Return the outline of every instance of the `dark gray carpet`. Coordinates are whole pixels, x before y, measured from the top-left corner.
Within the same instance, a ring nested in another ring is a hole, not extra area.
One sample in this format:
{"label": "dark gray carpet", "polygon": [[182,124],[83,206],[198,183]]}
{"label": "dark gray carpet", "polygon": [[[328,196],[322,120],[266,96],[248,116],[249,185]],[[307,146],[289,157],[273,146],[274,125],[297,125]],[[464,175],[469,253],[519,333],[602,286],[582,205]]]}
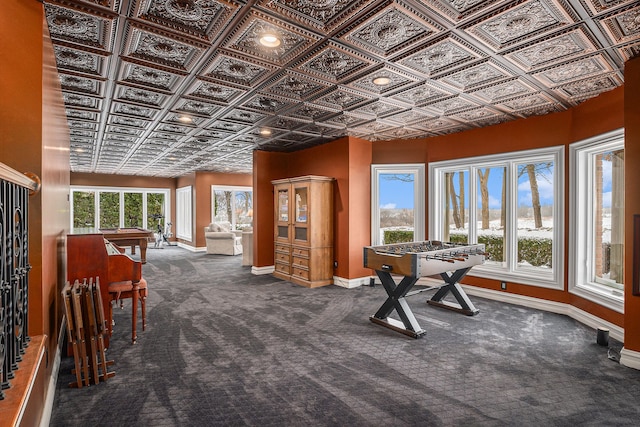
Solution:
{"label": "dark gray carpet", "polygon": [[[241,257],[214,256],[167,247],[148,251],[148,263],[142,268],[150,289],[147,332],[140,332],[137,346],[130,344],[130,306],[115,312],[116,327],[108,357],[115,361],[116,376],[103,383],[80,389],[69,388],[73,358],[65,357],[62,361],[51,422],[51,426],[398,426],[409,425],[432,426],[637,425],[640,415],[640,372],[623,366],[608,358],[608,348],[595,344],[596,332],[564,316],[472,297],[481,314],[471,317],[425,304],[429,291],[409,298],[409,303],[421,326],[429,332],[418,341],[371,323],[368,319],[387,298],[382,286],[347,289],[331,286],[311,290],[272,277],[251,275],[249,267],[241,267]],[[610,342],[613,351],[621,349],[620,343]]]}

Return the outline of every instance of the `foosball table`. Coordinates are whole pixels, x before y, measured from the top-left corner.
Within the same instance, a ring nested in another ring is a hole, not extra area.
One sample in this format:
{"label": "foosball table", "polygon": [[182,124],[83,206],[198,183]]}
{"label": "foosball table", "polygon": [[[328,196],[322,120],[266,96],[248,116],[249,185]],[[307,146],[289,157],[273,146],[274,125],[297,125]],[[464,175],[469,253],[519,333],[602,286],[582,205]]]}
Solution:
{"label": "foosball table", "polygon": [[[484,263],[487,256],[484,244],[459,244],[436,241],[415,242],[364,247],[364,267],[375,270],[388,296],[386,300],[376,313],[370,317],[370,321],[415,338],[421,337],[427,332],[420,327],[406,301],[406,297],[422,292],[439,288],[427,303],[436,306],[456,311],[471,316],[476,315],[479,311],[474,306],[459,283],[472,267]],[[444,280],[444,284],[410,292],[420,277],[439,275]],[[388,317],[395,309],[402,322]],[[449,294],[453,295],[457,303],[443,300]],[[397,284],[392,275],[405,276]]]}

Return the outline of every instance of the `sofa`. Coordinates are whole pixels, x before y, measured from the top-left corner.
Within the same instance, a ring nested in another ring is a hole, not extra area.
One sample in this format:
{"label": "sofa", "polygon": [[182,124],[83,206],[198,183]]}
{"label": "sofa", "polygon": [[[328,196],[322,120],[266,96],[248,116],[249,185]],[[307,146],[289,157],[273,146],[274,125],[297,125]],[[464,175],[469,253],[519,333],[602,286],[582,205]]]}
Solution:
{"label": "sofa", "polygon": [[214,222],[203,228],[204,229],[206,244],[206,250],[208,254],[235,255],[239,255],[243,253],[242,242],[242,232],[239,230],[231,230],[231,224],[228,222]]}

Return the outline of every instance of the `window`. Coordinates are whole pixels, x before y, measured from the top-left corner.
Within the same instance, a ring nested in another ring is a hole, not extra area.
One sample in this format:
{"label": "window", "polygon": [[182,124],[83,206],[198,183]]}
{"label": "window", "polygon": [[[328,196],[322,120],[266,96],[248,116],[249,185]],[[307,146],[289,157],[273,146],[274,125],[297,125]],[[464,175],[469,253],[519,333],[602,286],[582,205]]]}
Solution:
{"label": "window", "polygon": [[424,193],[424,164],[396,164],[394,165],[372,165],[372,219],[371,244],[375,245],[424,240]]}
{"label": "window", "polygon": [[252,187],[246,187],[212,186],[212,221],[227,221],[232,224],[232,229],[239,230],[252,227],[253,219],[253,208]]}
{"label": "window", "polygon": [[570,148],[571,192],[571,213],[569,291],[575,294],[623,313],[624,291],[623,277],[624,243],[624,138],[623,129],[572,144]]}
{"label": "window", "polygon": [[98,187],[85,187],[71,186],[71,193],[71,228],[101,228],[140,227],[148,229],[157,230],[158,225],[164,227],[165,217],[165,212],[170,212],[169,205],[170,198],[168,189],[145,189]]}
{"label": "window", "polygon": [[191,241],[192,237],[192,218],[193,214],[192,203],[192,188],[188,186],[186,187],[178,188],[176,191],[176,236],[181,239]]}
{"label": "window", "polygon": [[561,289],[563,285],[563,230],[562,180],[563,147],[518,152],[433,163],[429,167],[431,192],[429,211],[431,239],[463,243],[483,243],[490,256],[484,265],[474,267],[474,275],[499,280],[510,280],[520,283]]}

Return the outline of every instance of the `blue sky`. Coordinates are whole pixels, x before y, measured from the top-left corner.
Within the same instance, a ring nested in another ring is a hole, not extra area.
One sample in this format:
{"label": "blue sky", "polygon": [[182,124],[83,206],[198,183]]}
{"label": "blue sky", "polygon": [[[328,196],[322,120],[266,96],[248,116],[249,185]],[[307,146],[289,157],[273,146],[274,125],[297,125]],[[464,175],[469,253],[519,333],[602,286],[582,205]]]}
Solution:
{"label": "blue sky", "polygon": [[[400,208],[413,209],[413,182],[406,182],[384,178],[394,174],[382,174],[380,181],[380,208]],[[489,202],[490,208],[499,208],[501,203],[502,168],[492,168],[489,177]],[[538,179],[538,188],[542,205],[551,205],[553,201],[553,188],[549,171]],[[603,161],[603,207],[611,207],[612,170],[612,163],[608,161]],[[528,177],[525,173],[519,180],[518,187],[518,204],[523,207],[531,206],[531,191]],[[454,184],[457,193],[459,190],[457,174],[454,178]],[[468,189],[468,173],[465,173],[465,181]],[[468,206],[468,193],[465,198],[465,205]]]}

